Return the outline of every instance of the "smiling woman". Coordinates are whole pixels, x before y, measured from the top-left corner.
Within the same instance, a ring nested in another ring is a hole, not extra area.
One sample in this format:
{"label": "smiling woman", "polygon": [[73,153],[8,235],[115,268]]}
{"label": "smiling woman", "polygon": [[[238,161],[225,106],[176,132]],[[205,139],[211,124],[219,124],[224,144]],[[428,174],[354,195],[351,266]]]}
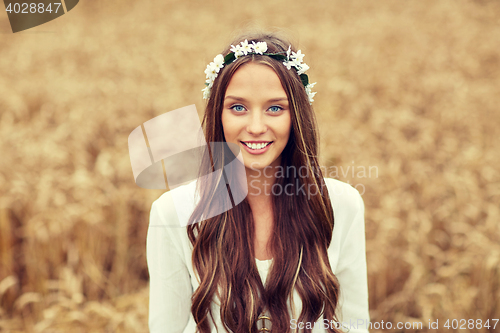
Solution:
{"label": "smiling woman", "polygon": [[[203,94],[208,99],[203,122],[207,142],[231,142],[240,148],[247,177],[242,181],[249,193],[240,204],[233,205],[217,216],[206,214],[212,206],[227,204],[213,199],[215,187],[234,194],[235,188],[229,186],[226,177],[220,177],[209,187],[199,180],[166,193],[153,204],[148,235],[148,265],[150,273],[150,332],[208,333],[213,332],[341,332],[342,325],[348,325],[350,332],[367,332],[366,327],[356,327],[356,323],[369,321],[364,228],[364,206],[360,194],[348,184],[323,177],[318,162],[318,142],[315,116],[311,104],[314,96],[305,71],[309,68],[303,61],[304,55],[284,39],[272,34],[258,34],[240,37],[207,67],[207,85]],[[214,174],[216,162],[228,160],[223,151],[212,151],[200,170],[200,175]],[[156,227],[172,225],[180,215],[189,216],[187,226],[178,228]],[[186,203],[182,215],[175,211],[173,201]]]}

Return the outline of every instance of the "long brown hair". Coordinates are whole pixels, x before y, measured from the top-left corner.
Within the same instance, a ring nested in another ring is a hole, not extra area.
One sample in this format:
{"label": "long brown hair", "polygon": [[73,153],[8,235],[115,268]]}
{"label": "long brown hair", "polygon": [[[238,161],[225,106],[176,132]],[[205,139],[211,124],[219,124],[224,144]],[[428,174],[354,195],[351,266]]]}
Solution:
{"label": "long brown hair", "polygon": [[[302,311],[296,322],[313,323],[323,314],[325,319],[337,321],[336,312],[339,295],[339,284],[329,264],[327,250],[331,241],[334,224],[333,210],[318,163],[318,142],[316,120],[303,85],[294,69],[289,70],[279,61],[264,55],[248,55],[240,58],[221,69],[213,85],[204,116],[203,123],[207,142],[225,142],[221,118],[226,90],[233,75],[240,67],[252,61],[271,67],[277,74],[289,100],[292,126],[288,143],[282,153],[281,164],[282,170],[293,168],[295,172],[285,172],[283,177],[277,177],[276,182],[282,188],[292,189],[294,195],[272,196],[274,216],[274,225],[270,241],[274,257],[265,288],[260,278],[254,256],[254,225],[251,208],[246,199],[234,207],[219,215],[188,226],[187,231],[193,247],[192,262],[201,286],[193,293],[191,311],[201,333],[210,333],[209,315],[213,319],[211,305],[216,295],[220,301],[220,314],[223,325],[230,333],[257,332],[256,322],[262,311],[268,310],[272,321],[272,331],[281,333],[290,332],[290,315],[287,302],[294,308],[293,291],[297,290],[302,302]],[[263,33],[239,37],[231,44],[235,45],[246,39],[250,42],[267,42],[268,53],[285,53],[291,43],[276,35]],[[191,217],[191,221],[199,221],[213,204],[212,200],[214,191],[210,186],[197,186],[200,200]],[[211,159],[205,159],[205,174],[217,168],[217,163],[226,159],[222,152],[212,153]],[[301,177],[304,171],[297,173],[296,170],[307,170],[307,177]],[[329,327],[328,332],[339,332],[335,327]],[[222,54],[229,53],[229,46]]]}

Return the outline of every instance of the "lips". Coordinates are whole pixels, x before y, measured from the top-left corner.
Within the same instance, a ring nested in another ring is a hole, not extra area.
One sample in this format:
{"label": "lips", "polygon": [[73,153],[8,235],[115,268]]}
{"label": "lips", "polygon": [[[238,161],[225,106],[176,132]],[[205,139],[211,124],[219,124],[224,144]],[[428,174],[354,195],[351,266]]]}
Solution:
{"label": "lips", "polygon": [[272,141],[250,141],[246,142],[242,141],[243,144],[247,147],[253,150],[260,150],[266,147],[272,143]]}
{"label": "lips", "polygon": [[254,155],[262,154],[266,152],[271,146],[273,143],[273,141],[241,141],[242,145],[247,152]]}

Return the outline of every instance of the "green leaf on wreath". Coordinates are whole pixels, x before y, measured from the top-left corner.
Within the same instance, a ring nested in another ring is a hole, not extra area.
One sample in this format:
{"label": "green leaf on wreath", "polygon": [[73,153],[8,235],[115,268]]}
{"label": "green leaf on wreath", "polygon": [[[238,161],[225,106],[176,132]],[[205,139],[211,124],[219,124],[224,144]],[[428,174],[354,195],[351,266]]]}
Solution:
{"label": "green leaf on wreath", "polygon": [[236,58],[234,52],[232,52],[228,54],[224,57],[224,64],[227,65],[231,64],[235,59],[236,61]]}
{"label": "green leaf on wreath", "polygon": [[308,76],[306,74],[302,74],[301,73],[300,78],[304,86],[307,86],[309,83]]}

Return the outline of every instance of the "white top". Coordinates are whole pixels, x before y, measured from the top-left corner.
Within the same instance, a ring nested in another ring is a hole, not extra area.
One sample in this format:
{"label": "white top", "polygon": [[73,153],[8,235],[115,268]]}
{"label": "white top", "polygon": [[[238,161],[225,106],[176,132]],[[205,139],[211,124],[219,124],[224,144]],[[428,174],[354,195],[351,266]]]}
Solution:
{"label": "white top", "polygon": [[[196,325],[190,310],[192,292],[199,287],[191,262],[192,247],[187,235],[186,221],[179,221],[190,215],[194,208],[195,181],[165,193],[152,204],[147,240],[147,260],[150,277],[149,326],[151,333],[195,333]],[[364,219],[364,203],[358,191],[351,186],[338,180],[325,178],[334,213],[334,227],[331,244],[328,249],[330,265],[340,284],[339,319],[349,329],[343,329],[352,333],[366,333],[369,320]],[[292,329],[314,326],[313,333],[326,332],[322,316],[317,323],[298,323],[297,318],[289,324]],[[265,282],[272,260],[255,260],[262,280]],[[227,332],[221,322],[219,304],[212,302],[212,313],[219,332]],[[183,212],[177,215],[173,197],[176,203],[181,201],[189,214]],[[295,293],[295,313],[298,318],[301,307],[300,297]],[[211,332],[216,332],[215,326]]]}

